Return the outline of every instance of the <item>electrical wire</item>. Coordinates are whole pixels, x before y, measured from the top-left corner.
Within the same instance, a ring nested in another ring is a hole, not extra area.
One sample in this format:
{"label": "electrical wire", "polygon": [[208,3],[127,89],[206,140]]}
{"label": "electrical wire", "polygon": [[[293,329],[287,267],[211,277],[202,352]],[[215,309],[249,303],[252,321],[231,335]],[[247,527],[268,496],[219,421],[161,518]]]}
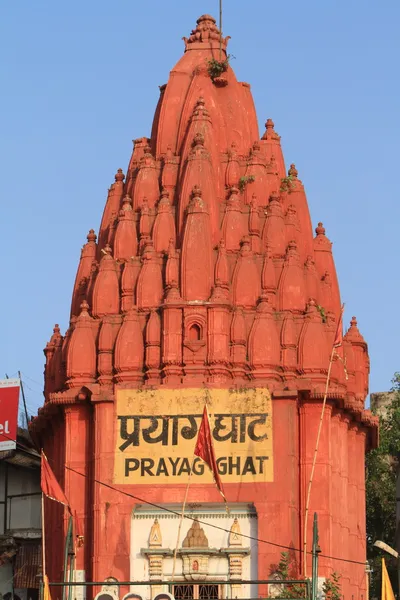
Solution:
{"label": "electrical wire", "polygon": [[[94,477],[93,482],[123,495],[131,498],[141,503],[174,515],[180,517],[181,517],[181,513],[149,501],[95,478]],[[300,553],[304,551],[299,548],[296,548],[249,535],[242,533],[238,533],[241,537],[258,543],[262,543],[285,550]],[[319,557],[327,559],[351,564],[355,564],[365,566],[365,562],[328,555],[319,552]],[[184,518],[193,521],[198,521],[199,524],[219,530],[229,534],[230,530],[214,524],[199,520],[195,517],[185,514]],[[89,479],[88,475],[76,470],[71,467],[64,465],[66,469],[86,479]],[[307,554],[312,555],[312,551],[308,551]],[[53,459],[47,459],[51,462],[54,464]],[[23,448],[17,441],[17,446],[21,446],[22,450]],[[5,438],[9,436],[3,434]],[[12,438],[7,438],[13,441]]]}
{"label": "electrical wire", "polygon": [[21,371],[21,372],[24,377],[25,378],[29,379],[29,380],[37,385],[42,389],[44,384],[37,381],[29,376],[24,372]]}

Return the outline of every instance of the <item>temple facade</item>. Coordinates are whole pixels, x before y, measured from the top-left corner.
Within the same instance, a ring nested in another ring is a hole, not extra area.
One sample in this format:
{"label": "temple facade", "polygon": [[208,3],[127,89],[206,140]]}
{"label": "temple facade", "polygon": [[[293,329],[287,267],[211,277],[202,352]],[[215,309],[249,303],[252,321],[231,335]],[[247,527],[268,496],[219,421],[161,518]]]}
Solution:
{"label": "temple facade", "polygon": [[[98,235],[91,229],[81,252],[72,299],[70,325],[64,336],[57,325],[45,350],[45,403],[30,428],[40,441],[82,527],[83,543],[77,552],[76,578],[83,581],[146,581],[155,583],[129,590],[148,600],[165,589],[156,582],[175,577],[174,595],[179,599],[255,598],[266,593],[265,587],[239,582],[273,577],[281,552],[289,547],[298,575],[304,574],[302,554],[307,490],[333,343],[341,308],[339,287],[330,241],[322,223],[317,224],[314,235],[304,187],[294,163],[286,168],[279,136],[270,118],[261,137],[249,83],[238,82],[228,60],[227,45],[211,16],[203,15],[184,44],[184,54],[173,68],[167,84],[161,86],[150,137],[136,139],[126,174],[119,168],[109,190]],[[311,496],[307,550],[311,550],[313,512],[319,513],[320,577],[339,572],[345,599],[366,598],[366,554],[364,454],[377,443],[377,419],[363,406],[368,392],[369,362],[367,347],[353,316],[339,355],[335,353]],[[62,578],[64,526],[62,506],[45,501],[48,573],[52,581]],[[193,453],[204,404],[208,405],[215,453],[229,508],[228,512],[207,468]],[[177,533],[190,471],[187,508],[178,545]],[[119,597],[129,592],[128,586],[121,587]]]}

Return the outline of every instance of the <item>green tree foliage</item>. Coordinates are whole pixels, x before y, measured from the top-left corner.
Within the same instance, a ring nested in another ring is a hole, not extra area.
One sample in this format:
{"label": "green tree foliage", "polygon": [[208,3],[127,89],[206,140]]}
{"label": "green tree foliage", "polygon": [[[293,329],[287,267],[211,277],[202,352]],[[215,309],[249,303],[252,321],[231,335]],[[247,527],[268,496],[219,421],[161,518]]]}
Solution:
{"label": "green tree foliage", "polygon": [[[367,533],[367,556],[372,569],[370,597],[380,598],[382,552],[373,545],[375,541],[380,540],[393,547],[395,542],[396,488],[397,469],[400,449],[400,373],[396,373],[393,382],[394,397],[385,415],[380,415],[380,443],[378,448],[368,453],[366,459]],[[384,556],[395,595],[399,593],[398,587],[396,559],[384,553]]]}
{"label": "green tree foliage", "polygon": [[341,587],[340,582],[341,576],[337,572],[333,572],[331,576],[324,581],[322,589],[326,600],[341,600],[342,597],[341,592]]}
{"label": "green tree foliage", "polygon": [[[298,574],[298,566],[293,555],[289,552],[282,552],[280,561],[277,566],[273,569],[275,577],[278,579],[277,584],[281,581],[286,581],[295,579],[299,579]],[[323,586],[323,590],[326,600],[341,600],[342,597],[340,581],[341,576],[334,571],[331,576],[325,579]],[[289,600],[307,598],[307,586],[300,584],[288,584],[282,586],[281,590],[276,598]]]}
{"label": "green tree foliage", "polygon": [[[298,569],[294,558],[290,552],[282,552],[280,561],[275,569],[275,575],[278,580],[285,581],[299,578],[296,574]],[[279,598],[289,599],[302,598],[307,598],[307,590],[306,585],[296,584],[282,585],[282,589],[279,594]]]}

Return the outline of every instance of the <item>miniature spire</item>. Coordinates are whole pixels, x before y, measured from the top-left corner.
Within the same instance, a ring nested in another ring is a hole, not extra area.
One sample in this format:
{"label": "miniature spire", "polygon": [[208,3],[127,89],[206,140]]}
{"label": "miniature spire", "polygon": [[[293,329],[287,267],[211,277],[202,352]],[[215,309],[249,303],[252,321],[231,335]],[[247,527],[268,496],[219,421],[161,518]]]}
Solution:
{"label": "miniature spire", "polygon": [[141,381],[143,377],[144,346],[142,329],[138,317],[137,310],[133,307],[125,316],[122,326],[118,334],[115,347],[115,368],[117,373],[116,378],[118,382],[131,381]]}
{"label": "miniature spire", "polygon": [[317,309],[316,304],[314,299],[310,299],[307,305],[305,319],[300,335],[298,350],[298,360],[299,366],[302,370],[309,377],[317,380],[320,392],[324,389],[329,361],[329,350],[321,315]]}
{"label": "miniature spire", "polygon": [[263,233],[263,239],[264,247],[269,246],[274,257],[275,256],[283,256],[285,252],[285,227],[281,202],[278,195],[275,192],[270,198],[269,204],[266,213],[266,218]]}
{"label": "miniature spire", "polygon": [[148,240],[142,254],[142,265],[137,284],[137,304],[139,308],[156,308],[161,304],[163,293],[162,264],[162,259],[155,253],[152,240]]}
{"label": "miniature spire", "polygon": [[241,249],[236,264],[233,275],[233,281],[232,285],[234,302],[235,306],[251,307],[255,306],[260,295],[260,278],[256,263],[255,258],[250,248],[250,238],[246,236],[241,239]]}
{"label": "miniature spire", "polygon": [[79,264],[75,281],[71,307],[71,315],[78,315],[80,311],[80,306],[83,300],[85,299],[87,291],[87,287],[90,275],[92,264],[95,259],[97,249],[96,242],[97,236],[92,228],[87,235],[87,243],[82,247],[80,262]]}
{"label": "miniature spire", "polygon": [[166,153],[163,160],[162,180],[162,191],[166,190],[169,192],[169,196],[171,204],[175,204],[175,192],[177,183],[179,164],[179,157],[175,156],[172,151],[171,146],[168,146]]}
{"label": "miniature spire", "polygon": [[107,314],[118,314],[120,305],[119,290],[119,284],[115,261],[111,254],[111,247],[107,244],[105,248],[102,250],[103,256],[100,263],[99,271],[96,278],[93,290],[93,316],[100,317]]}
{"label": "miniature spire", "polygon": [[274,128],[275,126],[273,120],[269,118],[266,122],[265,125],[266,130],[261,139],[262,149],[263,152],[267,161],[270,162],[273,155],[276,162],[277,171],[280,178],[285,177],[285,165],[280,142],[280,136],[276,132]]}
{"label": "miniature spire", "polygon": [[162,538],[160,526],[157,518],[156,518],[151,528],[149,538],[149,548],[161,548],[162,546]]}
{"label": "miniature spire", "polygon": [[227,290],[229,289],[229,284],[230,278],[229,269],[226,252],[225,244],[224,240],[221,240],[218,247],[218,252],[217,259],[215,267],[215,283],[219,285]]}
{"label": "miniature spire", "polygon": [[141,266],[139,257],[134,257],[125,262],[122,274],[121,283],[121,307],[123,313],[131,309],[136,303],[136,288]]}
{"label": "miniature spire", "polygon": [[250,153],[246,171],[244,176],[240,181],[243,185],[243,200],[245,204],[250,205],[254,195],[257,200],[258,206],[266,206],[269,198],[268,179],[266,168],[266,163],[264,158],[260,152],[260,145],[258,141],[255,141],[252,146]]}
{"label": "miniature spire", "polygon": [[368,348],[366,343],[358,328],[357,319],[353,316],[350,323],[350,327],[344,337],[344,342],[351,345],[354,358],[355,383],[354,386],[355,396],[358,403],[363,409],[369,386],[368,383],[370,368],[368,354]]}
{"label": "miniature spire", "polygon": [[99,381],[100,385],[111,387],[113,378],[113,351],[117,330],[116,323],[114,323],[112,318],[105,316],[102,321],[99,338],[98,349],[98,365]]}
{"label": "miniature spire", "polygon": [[216,179],[213,168],[210,153],[208,149],[211,140],[207,138],[207,150],[205,146],[206,139],[203,133],[197,132],[191,141],[192,147],[185,164],[186,166],[182,178],[182,183],[179,201],[178,232],[179,239],[183,240],[183,229],[186,212],[194,189],[201,188],[202,197],[207,206],[207,210],[210,217],[210,228],[213,244],[217,243],[218,229],[217,206],[215,200],[217,195],[215,183]]}
{"label": "miniature spire", "polygon": [[168,190],[163,189],[161,193],[161,197],[157,207],[157,215],[155,219],[153,230],[153,235],[154,245],[156,252],[167,252],[171,238],[175,243],[176,234],[174,217],[172,213]]}
{"label": "miniature spire", "polygon": [[168,256],[166,266],[165,278],[166,282],[166,302],[175,301],[180,301],[179,288],[179,259],[178,254],[175,247],[175,240],[171,238],[169,242],[168,252]]}
{"label": "miniature spire", "polygon": [[67,365],[68,387],[76,387],[84,385],[89,385],[94,382],[96,374],[96,351],[94,333],[92,325],[92,319],[89,314],[89,306],[86,300],[82,300],[81,311],[73,330],[68,348]]}
{"label": "miniature spire", "polygon": [[259,379],[263,379],[267,377],[278,377],[277,371],[280,364],[280,342],[275,320],[272,313],[272,307],[267,298],[262,297],[257,307],[256,315],[249,336],[249,359],[252,370],[252,378]]}
{"label": "miniature spire", "polygon": [[243,539],[241,533],[240,526],[237,518],[235,518],[230,530],[228,542],[229,547],[241,547],[243,544]]}
{"label": "miniature spire", "polygon": [[120,210],[118,224],[116,228],[114,243],[114,254],[116,259],[127,260],[136,255],[138,244],[135,220],[132,208],[132,200],[127,194],[123,201],[122,209]]}
{"label": "miniature spire", "polygon": [[237,144],[233,141],[228,152],[228,161],[226,171],[225,180],[225,184],[227,188],[237,187],[239,185],[240,173],[240,165],[237,154]]}
{"label": "miniature spire", "polygon": [[319,222],[317,228],[315,229],[316,235],[313,241],[314,249],[315,263],[318,274],[321,280],[327,271],[330,275],[331,283],[331,290],[332,304],[331,309],[336,314],[334,315],[338,318],[341,308],[341,304],[339,288],[335,264],[332,253],[332,244],[326,235],[326,231],[321,222]]}
{"label": "miniature spire", "polygon": [[210,220],[208,211],[208,207],[202,196],[202,190],[197,186],[192,189],[192,198],[188,207],[186,222],[183,235],[181,270],[182,295],[185,300],[208,300],[211,292],[212,278],[212,246]]}
{"label": "miniature spire", "polygon": [[280,279],[278,288],[279,306],[280,310],[300,311],[304,310],[306,300],[305,291],[305,284],[303,267],[300,263],[300,260],[296,243],[293,239],[288,245],[283,270]]}
{"label": "miniature spire", "polygon": [[302,241],[299,248],[300,257],[303,263],[309,254],[312,254],[313,242],[312,225],[305,191],[301,181],[298,178],[298,172],[294,164],[291,164],[286,177],[281,182],[282,187],[285,191],[286,200],[287,204],[293,207],[295,211],[297,224],[299,231],[298,239]]}
{"label": "miniature spire", "polygon": [[239,189],[236,187],[231,187],[229,197],[227,201],[225,212],[222,223],[222,239],[224,239],[226,249],[230,251],[239,249],[241,240],[247,233],[246,225],[242,217],[242,212],[239,195]]}
{"label": "miniature spire", "polygon": [[104,210],[99,233],[99,249],[103,248],[107,242],[112,242],[112,235],[114,223],[119,211],[124,189],[124,175],[122,169],[119,169],[115,175],[115,183],[111,185]]}
{"label": "miniature spire", "polygon": [[151,148],[148,144],[144,149],[144,154],[140,161],[139,170],[136,178],[134,190],[134,208],[136,209],[141,207],[144,197],[146,197],[148,202],[149,207],[153,208],[159,199],[160,193],[157,170],[156,164],[154,158],[151,153]]}
{"label": "miniature spire", "polygon": [[261,281],[262,293],[263,297],[268,297],[269,301],[274,309],[276,305],[276,298],[275,300],[277,286],[276,281],[276,274],[271,252],[269,247],[267,247],[264,260],[262,272]]}

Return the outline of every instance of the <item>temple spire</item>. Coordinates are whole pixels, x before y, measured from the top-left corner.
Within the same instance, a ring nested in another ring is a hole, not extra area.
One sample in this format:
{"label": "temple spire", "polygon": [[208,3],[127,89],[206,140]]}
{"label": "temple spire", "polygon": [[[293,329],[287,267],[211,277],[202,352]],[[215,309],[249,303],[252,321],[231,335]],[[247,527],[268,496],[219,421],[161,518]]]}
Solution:
{"label": "temple spire", "polygon": [[[167,83],[161,86],[150,137],[136,138],[126,174],[119,168],[109,191],[97,240],[92,229],[81,252],[73,294],[70,326],[57,351],[58,379],[54,374],[56,348],[52,342],[46,349],[47,390],[58,391],[79,377],[75,360],[77,343],[87,346],[88,357],[83,379],[108,387],[120,383],[136,385],[157,385],[161,382],[192,385],[269,380],[274,387],[296,377],[297,368],[318,394],[323,387],[326,368],[325,359],[340,311],[340,295],[331,244],[321,222],[313,235],[305,188],[293,161],[286,170],[280,137],[271,118],[266,119],[265,132],[260,136],[250,84],[237,81],[227,50],[228,41],[212,16],[202,15],[185,43],[185,51],[171,72]],[[361,404],[367,385],[369,364],[366,345],[353,322],[345,338],[353,375],[348,389],[344,373],[335,364],[333,380],[337,389]],[[86,301],[91,310],[80,308]]]}

